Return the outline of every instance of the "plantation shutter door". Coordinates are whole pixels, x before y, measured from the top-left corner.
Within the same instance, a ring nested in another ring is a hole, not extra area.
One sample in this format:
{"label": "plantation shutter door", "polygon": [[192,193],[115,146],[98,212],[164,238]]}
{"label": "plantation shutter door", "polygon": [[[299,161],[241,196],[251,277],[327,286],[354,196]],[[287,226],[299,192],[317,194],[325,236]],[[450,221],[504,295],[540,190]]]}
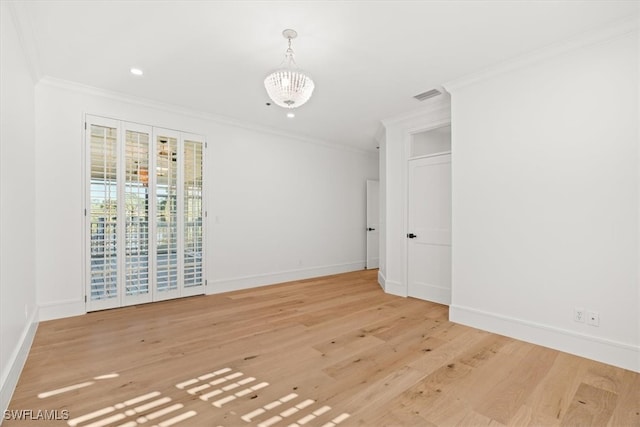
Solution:
{"label": "plantation shutter door", "polygon": [[92,311],[200,294],[204,294],[204,236],[203,209],[204,197],[203,178],[204,164],[203,137],[144,125],[87,115],[85,124],[86,240],[86,311]]}
{"label": "plantation shutter door", "polygon": [[129,123],[123,123],[124,140],[123,161],[124,176],[123,183],[123,203],[122,218],[124,251],[123,255],[124,259],[123,280],[124,286],[123,305],[128,305],[149,302],[153,299],[150,284],[149,215],[149,180],[151,127]]}
{"label": "plantation shutter door", "polygon": [[181,251],[179,239],[181,205],[179,178],[180,152],[178,148],[180,137],[179,132],[154,128],[155,190],[154,202],[155,214],[155,263],[156,267],[155,278],[156,283],[154,300],[163,300],[180,296],[181,271],[182,257],[177,256]]}
{"label": "plantation shutter door", "polygon": [[195,135],[183,135],[183,146],[182,150],[183,156],[183,205],[184,231],[183,260],[184,282],[183,295],[189,295],[200,294],[204,292],[204,268],[203,259],[204,255],[203,202],[203,140]]}
{"label": "plantation shutter door", "polygon": [[88,146],[86,150],[87,160],[86,174],[87,186],[86,231],[89,240],[86,270],[88,287],[87,292],[87,307],[89,311],[116,307],[120,306],[120,301],[119,236],[118,225],[119,227],[118,206],[120,197],[118,187],[118,174],[121,167],[118,147],[120,136],[117,121],[93,117],[86,125],[85,138]]}

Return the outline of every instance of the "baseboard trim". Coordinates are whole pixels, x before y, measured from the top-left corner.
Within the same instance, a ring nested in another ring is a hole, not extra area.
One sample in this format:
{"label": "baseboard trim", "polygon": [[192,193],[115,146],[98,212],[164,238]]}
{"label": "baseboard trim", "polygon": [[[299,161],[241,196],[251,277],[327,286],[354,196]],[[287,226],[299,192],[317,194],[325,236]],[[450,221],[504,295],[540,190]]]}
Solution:
{"label": "baseboard trim", "polygon": [[293,270],[265,274],[213,280],[209,280],[205,292],[208,295],[246,289],[260,286],[264,286],[305,279],[362,270],[365,268],[365,261],[359,261],[357,262]]}
{"label": "baseboard trim", "polygon": [[370,261],[372,261],[370,265],[365,263],[365,269],[379,269],[379,259],[377,258],[375,258]]}
{"label": "baseboard trim", "polygon": [[86,314],[86,307],[84,301],[80,300],[64,300],[62,301],[56,301],[39,304],[39,320],[44,321]]}
{"label": "baseboard trim", "polygon": [[3,413],[8,407],[19,378],[26,361],[37,330],[39,316],[37,306],[29,318],[26,328],[20,338],[20,344],[10,356],[8,368],[2,376],[2,381],[0,385],[0,407]]}
{"label": "baseboard trim", "polygon": [[389,294],[403,297],[407,297],[408,296],[406,286],[402,285],[401,283],[389,280],[385,280],[385,292]]}
{"label": "baseboard trim", "polygon": [[440,304],[447,305],[451,305],[451,290],[452,289],[438,286],[423,284],[417,289],[418,293],[414,288],[410,296],[424,300]]}
{"label": "baseboard trim", "polygon": [[640,372],[640,346],[633,345],[570,331],[520,319],[488,312],[464,306],[452,305],[449,312],[449,320],[454,322],[543,346],[633,371]]}
{"label": "baseboard trim", "polygon": [[[208,295],[269,285],[286,282],[349,272],[363,270],[365,266],[365,261],[359,261],[357,262],[349,263],[272,273],[261,275],[255,275],[232,278],[213,280],[208,280],[208,284],[204,293]],[[86,308],[85,303],[81,300],[64,300],[39,304],[40,315],[39,320],[44,321],[86,314]]]}

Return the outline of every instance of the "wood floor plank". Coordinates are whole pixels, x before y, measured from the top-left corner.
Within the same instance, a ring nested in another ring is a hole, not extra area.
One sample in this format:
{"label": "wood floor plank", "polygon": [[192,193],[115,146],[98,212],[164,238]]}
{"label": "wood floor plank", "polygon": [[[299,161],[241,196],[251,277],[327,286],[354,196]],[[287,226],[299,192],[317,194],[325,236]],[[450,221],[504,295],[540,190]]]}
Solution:
{"label": "wood floor plank", "polygon": [[[565,353],[559,353],[553,365],[545,377],[540,381],[531,394],[526,404],[530,412],[530,418],[526,425],[558,425],[566,414],[573,397],[580,383],[580,379],[584,373],[584,364],[582,360],[576,360],[576,358]],[[525,424],[523,420],[521,423]]]}
{"label": "wood floor plank", "polygon": [[608,426],[612,427],[619,426],[631,426],[640,427],[640,375],[624,369],[622,375],[618,397],[618,403],[610,420]]}
{"label": "wood floor plank", "polygon": [[601,426],[606,425],[611,418],[618,397],[615,393],[583,383],[579,387],[563,421],[563,426]]}
{"label": "wood floor plank", "polygon": [[[447,306],[384,294],[377,282],[377,271],[371,270],[317,278],[209,296],[200,296],[99,312],[41,323],[8,410],[31,410],[68,411],[73,427],[173,425],[177,427],[323,426],[391,426],[426,427],[459,425],[478,426],[528,425],[535,426],[567,425],[640,426],[640,374],[449,322]],[[7,419],[2,426],[35,427],[35,421]],[[65,419],[37,423],[44,426],[70,426]]]}
{"label": "wood floor plank", "polygon": [[529,397],[535,387],[551,368],[557,356],[557,352],[543,347],[534,346],[519,362],[528,368],[524,370],[509,369],[508,375],[488,387],[482,399],[476,406],[478,412],[505,425],[510,424],[512,418]]}

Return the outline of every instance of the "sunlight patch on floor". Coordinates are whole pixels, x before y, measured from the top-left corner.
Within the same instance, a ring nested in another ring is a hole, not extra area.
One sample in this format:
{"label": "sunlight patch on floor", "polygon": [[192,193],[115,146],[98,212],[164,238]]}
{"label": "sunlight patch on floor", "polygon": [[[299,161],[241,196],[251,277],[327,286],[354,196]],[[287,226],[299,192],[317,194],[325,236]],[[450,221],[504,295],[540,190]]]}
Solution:
{"label": "sunlight patch on floor", "polygon": [[[130,420],[118,426],[122,427],[134,427],[174,413],[184,408],[184,404],[178,403],[158,409],[147,414],[148,411],[170,403],[172,399],[168,397],[161,397],[160,391],[154,391],[92,412],[69,420],[67,422],[69,426],[74,427],[78,426],[82,424],[82,427],[102,427],[111,424],[133,417],[138,416],[135,420]],[[198,414],[194,411],[188,411],[158,423],[154,426],[161,427],[167,427],[177,424]],[[108,417],[104,418],[105,415],[109,415]],[[112,414],[117,411],[121,411],[114,414]],[[87,422],[91,422],[88,424],[83,424]]]}

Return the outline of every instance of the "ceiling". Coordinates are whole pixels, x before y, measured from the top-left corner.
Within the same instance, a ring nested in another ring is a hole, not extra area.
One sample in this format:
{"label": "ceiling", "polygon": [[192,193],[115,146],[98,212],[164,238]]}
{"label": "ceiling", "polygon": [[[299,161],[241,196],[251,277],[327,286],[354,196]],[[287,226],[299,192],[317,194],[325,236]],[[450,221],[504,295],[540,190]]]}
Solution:
{"label": "ceiling", "polygon": [[[496,64],[638,14],[640,2],[607,0],[569,1],[193,1],[51,1],[23,1],[16,4],[22,34],[28,34],[39,75],[53,77],[161,102],[306,137],[367,150],[376,150],[375,136],[381,121],[425,106],[412,96]],[[283,108],[265,105],[269,100],[263,85],[264,76],[281,64],[287,43],[280,33],[286,28],[296,29],[300,35],[293,42],[297,64],[312,76],[316,84],[314,95],[308,103],[295,110],[296,118],[288,119]],[[144,76],[135,78],[129,71],[131,67],[142,68]]]}

